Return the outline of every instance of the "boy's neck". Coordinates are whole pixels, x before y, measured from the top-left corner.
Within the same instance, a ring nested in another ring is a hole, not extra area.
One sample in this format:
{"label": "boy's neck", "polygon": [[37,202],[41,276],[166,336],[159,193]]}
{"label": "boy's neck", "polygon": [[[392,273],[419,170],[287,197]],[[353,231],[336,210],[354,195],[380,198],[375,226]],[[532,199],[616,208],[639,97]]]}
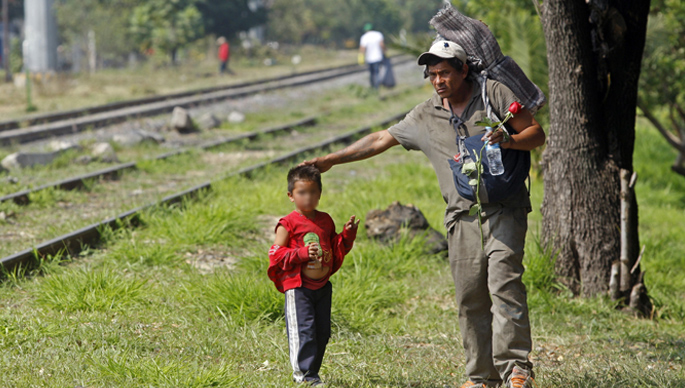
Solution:
{"label": "boy's neck", "polygon": [[298,209],[296,209],[297,212],[302,215],[310,219],[314,219],[315,217],[316,211],[315,209],[310,211],[305,211]]}

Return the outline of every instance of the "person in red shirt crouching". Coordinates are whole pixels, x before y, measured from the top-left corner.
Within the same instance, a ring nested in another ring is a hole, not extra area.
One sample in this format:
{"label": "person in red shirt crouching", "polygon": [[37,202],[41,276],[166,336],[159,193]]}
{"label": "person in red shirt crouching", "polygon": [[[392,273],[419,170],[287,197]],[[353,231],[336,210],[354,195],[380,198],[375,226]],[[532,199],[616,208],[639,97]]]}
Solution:
{"label": "person in red shirt crouching", "polygon": [[288,198],[295,204],[296,210],[280,219],[276,227],[276,237],[273,245],[269,251],[269,263],[268,274],[278,290],[285,294],[285,314],[293,378],[296,382],[305,383],[315,386],[323,384],[319,375],[319,371],[331,331],[331,306],[332,286],[328,278],[341,267],[345,255],[349,253],[355,240],[359,222],[353,214],[345,224],[341,233],[336,234],[334,220],[326,213],[316,210],[322,193],[321,174],[315,167],[306,165],[292,168],[288,174]]}

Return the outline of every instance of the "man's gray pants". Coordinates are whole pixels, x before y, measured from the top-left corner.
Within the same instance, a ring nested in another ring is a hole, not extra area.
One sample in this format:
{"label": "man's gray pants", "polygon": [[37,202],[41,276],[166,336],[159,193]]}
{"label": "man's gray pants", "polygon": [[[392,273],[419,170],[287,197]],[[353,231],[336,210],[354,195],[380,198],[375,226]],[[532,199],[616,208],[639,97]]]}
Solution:
{"label": "man's gray pants", "polygon": [[459,310],[459,322],[466,358],[466,374],[472,382],[496,385],[506,380],[515,365],[532,370],[532,363],[527,359],[531,349],[531,339],[526,290],[522,280],[524,269],[522,263],[527,225],[527,210],[523,208],[508,208],[484,205],[483,232],[486,246],[481,250],[481,236],[477,216],[462,215],[448,233],[449,257]]}

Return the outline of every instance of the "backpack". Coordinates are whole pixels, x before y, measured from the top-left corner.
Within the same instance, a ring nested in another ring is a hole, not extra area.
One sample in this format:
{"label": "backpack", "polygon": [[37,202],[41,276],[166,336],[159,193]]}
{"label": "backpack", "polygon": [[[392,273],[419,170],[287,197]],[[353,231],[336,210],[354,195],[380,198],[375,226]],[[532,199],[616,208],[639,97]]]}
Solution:
{"label": "backpack", "polygon": [[[479,191],[481,203],[494,203],[499,202],[516,193],[525,185],[525,181],[529,174],[531,164],[529,151],[525,151],[500,148],[504,167],[504,174],[493,176],[490,172],[490,164],[483,151],[480,191]],[[477,178],[477,172],[473,172],[467,175],[463,171],[463,165],[472,162],[476,162],[480,155],[480,151],[483,145],[482,135],[478,135],[467,137],[460,134],[458,130],[460,123],[459,119],[453,112],[450,121],[456,133],[456,140],[460,154],[460,160],[449,159],[448,161],[453,174],[454,184],[460,196],[472,201],[476,201],[476,186],[470,186],[469,181]],[[486,78],[484,77],[480,80],[481,92],[487,116],[494,121],[501,121],[492,110],[486,90]],[[512,128],[505,124],[505,128],[511,132]]]}

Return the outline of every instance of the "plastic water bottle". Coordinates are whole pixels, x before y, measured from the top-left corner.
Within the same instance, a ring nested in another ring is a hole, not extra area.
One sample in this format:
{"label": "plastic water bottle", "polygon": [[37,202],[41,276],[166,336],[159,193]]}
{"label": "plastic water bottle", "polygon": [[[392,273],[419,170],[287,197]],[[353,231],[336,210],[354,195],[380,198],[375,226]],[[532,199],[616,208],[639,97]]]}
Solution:
{"label": "plastic water bottle", "polygon": [[[501,153],[501,149],[498,143],[494,144],[487,144],[485,150],[489,165],[490,174],[494,176],[500,175],[504,173],[504,167],[502,161]],[[493,129],[490,127],[486,127],[487,133],[490,133]]]}

